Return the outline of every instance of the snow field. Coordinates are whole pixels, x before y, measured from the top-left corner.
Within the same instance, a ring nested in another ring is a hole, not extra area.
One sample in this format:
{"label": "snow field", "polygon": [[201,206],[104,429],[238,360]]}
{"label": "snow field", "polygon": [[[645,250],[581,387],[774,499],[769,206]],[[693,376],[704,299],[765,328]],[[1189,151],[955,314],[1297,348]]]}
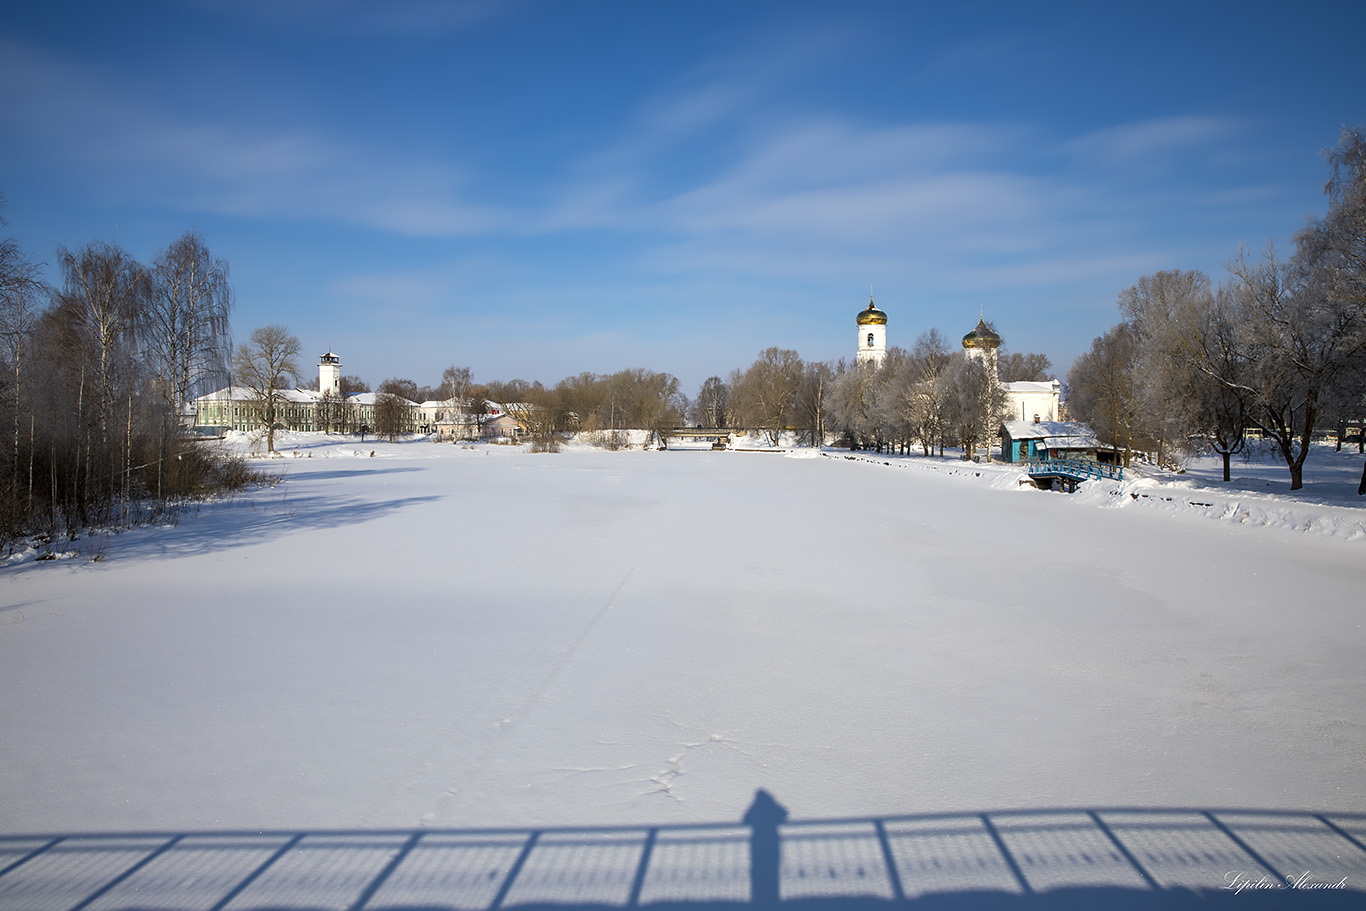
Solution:
{"label": "snow field", "polygon": [[[1139,480],[1069,496],[1018,489],[1018,472],[942,462],[708,451],[528,454],[511,447],[368,443],[299,436],[271,463],[285,482],[188,516],[175,528],[141,529],[113,538],[102,562],[23,563],[5,570],[0,592],[0,826],[6,832],[162,829],[634,824],[734,820],[761,786],[801,817],[1103,805],[1366,809],[1366,644],[1358,604],[1363,579],[1359,508],[1237,491],[1239,501],[1290,516],[1260,524],[1221,520],[1211,508],[1128,494],[1161,490],[1212,503],[1210,491]],[[1302,518],[1334,514],[1331,533],[1297,533]]]}

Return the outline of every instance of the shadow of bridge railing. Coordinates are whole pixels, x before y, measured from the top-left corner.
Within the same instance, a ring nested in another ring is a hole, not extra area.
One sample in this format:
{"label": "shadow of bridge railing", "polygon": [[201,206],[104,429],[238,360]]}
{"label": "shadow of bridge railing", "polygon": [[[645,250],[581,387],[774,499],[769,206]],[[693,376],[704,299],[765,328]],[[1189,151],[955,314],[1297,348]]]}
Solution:
{"label": "shadow of bridge railing", "polygon": [[0,909],[18,911],[378,909],[649,908],[731,908],[785,906],[836,908],[908,907],[929,909],[1170,908],[1366,907],[1366,815],[1238,809],[1040,809],[785,822],[786,814],[770,797],[771,812],[757,812],[758,798],[742,824],[520,829],[110,833],[0,836]]}

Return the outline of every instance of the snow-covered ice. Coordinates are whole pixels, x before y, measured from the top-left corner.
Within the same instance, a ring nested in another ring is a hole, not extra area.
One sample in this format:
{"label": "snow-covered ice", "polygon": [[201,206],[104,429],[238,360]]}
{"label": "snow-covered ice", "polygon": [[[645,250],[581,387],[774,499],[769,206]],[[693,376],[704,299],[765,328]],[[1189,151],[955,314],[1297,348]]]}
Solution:
{"label": "snow-covered ice", "polygon": [[1353,502],[1361,456],[1327,450],[1312,457],[1337,479],[1289,496],[1282,468],[1236,463],[1242,479],[1225,488],[1206,465],[1185,475],[1088,483],[1074,496],[1021,489],[1016,468],[865,454],[585,450],[537,456],[512,447],[286,437],[283,458],[256,463],[284,481],[186,516],[176,527],[138,529],[110,539],[100,562],[13,560],[0,580],[0,832],[636,824],[736,820],[758,787],[771,791],[799,818],[1018,808],[1208,806],[1366,811],[1366,644],[1360,600],[1366,576],[1366,511]]}

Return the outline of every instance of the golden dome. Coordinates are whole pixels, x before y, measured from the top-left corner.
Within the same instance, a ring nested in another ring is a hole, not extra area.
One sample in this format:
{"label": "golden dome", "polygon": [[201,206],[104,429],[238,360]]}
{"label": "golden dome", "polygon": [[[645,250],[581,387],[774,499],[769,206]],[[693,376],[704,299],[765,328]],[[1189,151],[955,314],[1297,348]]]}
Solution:
{"label": "golden dome", "polygon": [[877,308],[870,297],[870,302],[867,308],[859,312],[857,319],[858,326],[873,325],[887,325],[887,316],[885,312]]}
{"label": "golden dome", "polygon": [[985,324],[983,317],[974,329],[962,338],[962,345],[964,349],[989,348],[999,348],[1002,342],[1001,337]]}

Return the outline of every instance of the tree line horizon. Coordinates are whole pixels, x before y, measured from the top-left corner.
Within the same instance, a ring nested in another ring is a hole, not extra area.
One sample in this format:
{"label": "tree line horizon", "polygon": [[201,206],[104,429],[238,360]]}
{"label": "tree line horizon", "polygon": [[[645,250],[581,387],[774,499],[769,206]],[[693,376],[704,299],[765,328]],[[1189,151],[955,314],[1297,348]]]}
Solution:
{"label": "tree line horizon", "polygon": [[[73,535],[85,528],[130,521],[136,510],[251,482],[251,472],[203,453],[180,433],[181,417],[197,395],[234,383],[254,389],[268,431],[277,425],[275,389],[302,378],[299,341],[285,326],[261,326],[235,347],[229,330],[233,299],[226,261],[213,256],[200,232],[191,228],[145,266],[116,245],[100,241],[56,252],[62,287],[50,287],[13,237],[0,237],[0,542],[36,533]],[[1293,490],[1300,489],[1314,433],[1330,422],[1362,418],[1366,399],[1366,131],[1345,127],[1336,146],[1326,151],[1328,211],[1294,234],[1294,252],[1284,259],[1270,246],[1260,258],[1237,252],[1219,284],[1198,271],[1164,270],[1140,278],[1117,296],[1121,319],[1074,362],[1065,380],[1070,418],[1084,422],[1125,457],[1141,451],[1163,462],[1172,453],[1212,452],[1228,463],[1253,431],[1273,441],[1285,462]],[[645,430],[660,438],[685,423],[779,435],[790,431],[809,446],[837,437],[850,446],[930,454],[961,446],[965,458],[989,442],[1003,416],[1003,382],[1047,379],[1052,366],[1044,354],[1000,352],[993,371],[987,359],[966,358],[936,329],[928,329],[908,348],[890,347],[881,365],[803,360],[796,350],[766,347],[748,367],[707,378],[690,398],[674,376],[642,368],[569,376],[551,386],[519,379],[476,382],[468,367],[448,366],[436,387],[395,376],[378,383],[375,421],[392,425],[398,401],[500,402],[518,408],[536,449],[552,449],[566,431],[585,431],[612,447],[625,429]],[[342,376],[341,398],[371,389],[359,376]]]}

